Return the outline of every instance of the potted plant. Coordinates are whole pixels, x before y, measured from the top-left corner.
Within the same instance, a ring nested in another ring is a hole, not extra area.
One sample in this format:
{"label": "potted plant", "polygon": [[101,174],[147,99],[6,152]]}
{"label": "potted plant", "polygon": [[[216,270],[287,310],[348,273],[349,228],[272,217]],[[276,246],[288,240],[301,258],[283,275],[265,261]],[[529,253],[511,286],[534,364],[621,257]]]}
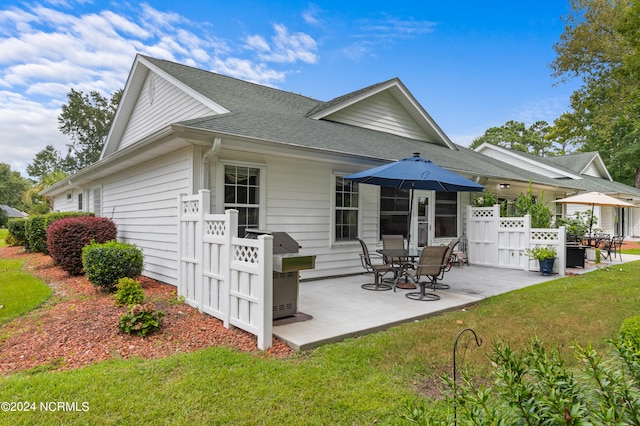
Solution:
{"label": "potted plant", "polygon": [[525,250],[526,255],[530,257],[539,261],[541,275],[545,276],[549,276],[552,274],[553,266],[555,259],[557,253],[555,247],[551,246],[537,246]]}

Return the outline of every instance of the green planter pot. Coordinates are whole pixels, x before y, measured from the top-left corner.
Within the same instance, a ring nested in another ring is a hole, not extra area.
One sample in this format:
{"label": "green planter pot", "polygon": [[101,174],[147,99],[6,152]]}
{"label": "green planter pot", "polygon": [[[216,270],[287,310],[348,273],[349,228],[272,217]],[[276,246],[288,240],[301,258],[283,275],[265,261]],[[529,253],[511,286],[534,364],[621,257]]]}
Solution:
{"label": "green planter pot", "polygon": [[551,276],[552,274],[555,258],[549,258],[545,259],[540,259],[539,261],[540,271],[542,276]]}

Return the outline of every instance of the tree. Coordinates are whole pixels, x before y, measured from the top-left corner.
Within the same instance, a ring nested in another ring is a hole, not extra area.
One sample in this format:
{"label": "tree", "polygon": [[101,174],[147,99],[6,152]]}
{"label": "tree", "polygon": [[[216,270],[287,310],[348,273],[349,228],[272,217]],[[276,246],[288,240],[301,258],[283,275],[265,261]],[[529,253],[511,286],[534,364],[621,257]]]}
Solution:
{"label": "tree", "polygon": [[640,47],[637,25],[640,21],[638,1],[632,2],[621,0],[571,0],[571,13],[564,18],[566,25],[558,43],[554,46],[557,56],[551,66],[555,76],[564,81],[574,78],[580,78],[584,84],[570,98],[571,109],[555,122],[551,133],[557,140],[574,142],[580,151],[599,151],[615,180],[640,187],[640,150],[636,142],[640,133],[638,129],[638,110],[634,110],[634,105],[638,105],[638,88],[640,76],[633,66],[638,63],[632,59]]}
{"label": "tree", "polygon": [[30,185],[29,181],[23,178],[18,171],[12,171],[9,165],[5,163],[0,163],[0,204],[5,204],[20,210],[25,210],[25,206],[21,199],[22,193],[28,189]]}
{"label": "tree", "polygon": [[26,170],[29,175],[30,176],[38,181],[42,181],[46,177],[57,171],[63,171],[69,166],[65,164],[64,159],[59,151],[55,149],[52,145],[47,145],[44,149],[37,153],[32,163],[27,166]]}
{"label": "tree", "polygon": [[112,94],[110,99],[101,95],[98,91],[92,91],[88,94],[72,89],[67,95],[68,103],[62,105],[62,112],[58,117],[59,129],[62,133],[71,137],[72,143],[68,146],[69,150],[66,159],[68,172],[73,173],[93,163],[98,160],[103,147],[122,95],[122,89],[118,90]]}
{"label": "tree", "polygon": [[541,156],[549,155],[552,151],[553,146],[551,140],[547,139],[550,127],[546,121],[539,121],[532,124],[528,129],[524,123],[513,120],[509,120],[503,126],[490,128],[481,136],[475,139],[469,147],[473,149],[484,143],[488,143],[518,151],[526,152]]}
{"label": "tree", "polygon": [[49,186],[61,180],[66,177],[66,173],[60,170],[55,170],[50,173],[40,178],[40,181],[22,194],[22,200],[27,207],[27,212],[31,214],[44,214],[49,212],[51,207],[49,199],[39,194]]}

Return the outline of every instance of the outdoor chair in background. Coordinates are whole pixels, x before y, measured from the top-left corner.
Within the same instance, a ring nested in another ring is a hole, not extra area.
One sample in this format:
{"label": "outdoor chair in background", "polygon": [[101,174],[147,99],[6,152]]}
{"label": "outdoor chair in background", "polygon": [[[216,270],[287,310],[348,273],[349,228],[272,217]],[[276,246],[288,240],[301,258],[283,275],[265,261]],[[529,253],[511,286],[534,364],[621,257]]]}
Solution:
{"label": "outdoor chair in background", "polygon": [[[395,275],[397,269],[392,265],[384,263],[382,256],[375,254],[371,255],[364,241],[360,239],[358,239],[362,247],[362,253],[360,253],[361,262],[366,271],[374,274],[375,279],[374,283],[368,283],[361,286],[363,289],[375,291],[383,291],[393,289],[392,285],[388,284],[382,282],[382,277],[388,273],[393,273]],[[371,259],[378,259],[382,262],[375,262]]]}
{"label": "outdoor chair in background", "polygon": [[418,262],[413,265],[413,269],[406,269],[406,275],[413,280],[420,286],[420,291],[407,293],[405,296],[413,300],[426,301],[432,301],[439,300],[440,296],[432,292],[428,293],[425,291],[428,285],[434,292],[437,285],[437,281],[442,278],[449,262],[446,256],[450,246],[428,246],[424,247]]}
{"label": "outdoor chair in background", "polygon": [[602,259],[615,260],[617,254],[622,261],[621,250],[624,238],[625,237],[616,236],[609,240],[610,241],[603,242],[601,247]]}
{"label": "outdoor chair in background", "polygon": [[[382,235],[383,249],[403,250],[405,249],[404,242],[404,237],[401,235]],[[407,259],[402,257],[396,257],[394,258],[386,258],[385,262],[393,265],[399,267],[403,264],[407,262]]]}

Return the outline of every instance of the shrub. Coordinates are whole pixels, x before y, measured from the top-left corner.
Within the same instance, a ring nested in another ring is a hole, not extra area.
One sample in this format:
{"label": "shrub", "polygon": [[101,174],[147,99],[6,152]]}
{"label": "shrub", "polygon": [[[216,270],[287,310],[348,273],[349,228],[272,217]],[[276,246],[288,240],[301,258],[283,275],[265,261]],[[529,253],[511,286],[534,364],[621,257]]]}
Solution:
{"label": "shrub", "polygon": [[607,425],[637,424],[640,417],[640,387],[640,366],[636,353],[618,340],[611,341],[616,352],[607,360],[590,347],[574,346],[574,352],[582,367],[580,374],[565,366],[557,350],[546,351],[540,340],[532,340],[529,346],[519,353],[500,341],[495,344],[490,358],[494,371],[495,383],[486,385],[474,382],[468,372],[463,371],[457,381],[451,377],[443,377],[448,389],[447,401],[454,413],[430,411],[428,407],[408,405],[403,417],[411,422],[419,424],[451,424],[456,421],[460,424],[481,424],[576,425],[580,424]]}
{"label": "shrub", "polygon": [[640,316],[635,316],[627,319],[622,323],[620,328],[619,335],[620,339],[626,343],[630,347],[635,348],[637,352],[640,352]]}
{"label": "shrub", "polygon": [[117,291],[115,296],[116,302],[119,305],[129,306],[142,303],[144,299],[144,292],[139,282],[131,278],[121,278],[116,285]]}
{"label": "shrub", "polygon": [[127,277],[130,278],[136,278],[142,272],[143,264],[143,256],[142,251],[133,244],[123,243],[114,241],[110,241],[102,244],[98,243],[89,244],[82,249],[82,261],[85,273],[89,281],[95,285],[110,291],[114,288],[119,279]]}
{"label": "shrub", "polygon": [[111,219],[99,217],[82,216],[80,217],[70,217],[57,220],[47,227],[47,244],[48,250],[55,263],[71,275],[79,275],[83,272],[82,255],[82,250],[84,246],[94,241],[98,243],[103,243],[111,240],[115,240],[117,233],[116,225]]}
{"label": "shrub", "polygon": [[47,244],[47,235],[46,231],[48,227],[56,221],[63,218],[83,216],[93,216],[93,213],[79,212],[56,212],[43,215],[32,216],[26,220],[25,232],[29,250],[35,252],[49,254]]}
{"label": "shrub", "polygon": [[11,243],[7,239],[7,243],[13,245],[21,245],[26,246],[27,242],[26,233],[26,223],[27,223],[25,219],[11,219],[8,223],[8,227],[9,235]]}
{"label": "shrub", "polygon": [[141,305],[139,304],[131,306],[129,313],[121,316],[118,325],[119,330],[127,334],[136,334],[143,337],[160,329],[161,328],[164,315],[164,311],[156,311],[153,303],[148,303]]}

